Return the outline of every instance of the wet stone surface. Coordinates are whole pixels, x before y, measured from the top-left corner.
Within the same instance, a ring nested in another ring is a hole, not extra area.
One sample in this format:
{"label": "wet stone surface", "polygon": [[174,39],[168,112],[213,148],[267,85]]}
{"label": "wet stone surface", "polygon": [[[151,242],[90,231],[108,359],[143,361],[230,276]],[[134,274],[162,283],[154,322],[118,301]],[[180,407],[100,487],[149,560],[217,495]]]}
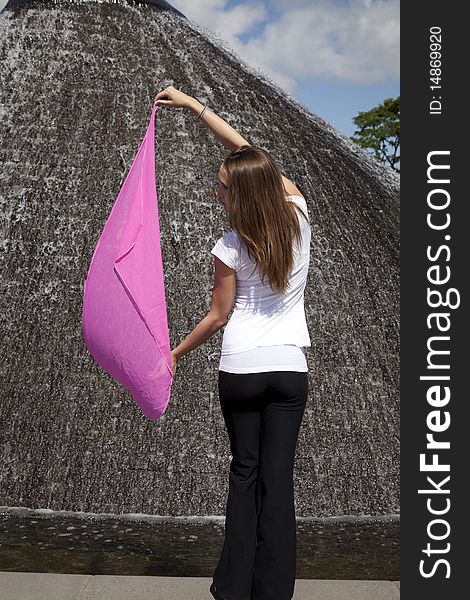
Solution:
{"label": "wet stone surface", "polygon": [[[141,515],[130,516],[54,514],[31,514],[13,510],[0,510],[0,571],[66,573],[72,574],[181,576],[212,577],[224,541],[224,522],[222,517],[167,518]],[[297,578],[388,580],[399,580],[399,519],[393,518],[369,518],[358,519],[298,519],[297,524]]]}
{"label": "wet stone surface", "polygon": [[[398,176],[225,49],[220,43],[174,12],[125,1],[27,1],[0,14],[0,264],[2,291],[0,295],[2,400],[0,408],[0,506],[31,506],[90,513],[180,515],[223,515],[228,488],[229,442],[218,398],[218,368],[223,330],[181,360],[166,413],[156,422],[147,421],[126,389],[110,377],[88,352],[81,333],[84,286],[93,252],[147,127],[155,92],[171,84],[200,100],[238,130],[246,140],[269,151],[287,176],[297,183],[305,195],[312,226],[311,263],[305,294],[305,311],[312,344],[308,350],[309,396],[299,436],[294,477],[297,517],[344,515],[387,515],[399,513],[399,396],[400,221]],[[190,111],[159,109],[156,115],[156,182],[170,342],[174,348],[208,312],[214,279],[213,245],[230,226],[215,193],[218,169],[227,152],[205,125]]]}

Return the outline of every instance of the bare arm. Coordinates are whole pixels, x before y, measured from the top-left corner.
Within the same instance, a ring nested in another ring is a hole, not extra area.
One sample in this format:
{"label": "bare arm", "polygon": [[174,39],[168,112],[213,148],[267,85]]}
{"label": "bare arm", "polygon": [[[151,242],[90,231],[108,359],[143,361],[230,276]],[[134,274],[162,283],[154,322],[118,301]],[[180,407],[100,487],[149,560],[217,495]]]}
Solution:
{"label": "bare arm", "polygon": [[[206,124],[218,140],[230,151],[234,150],[240,146],[245,145],[251,145],[243,137],[224,120],[216,114],[211,109],[206,109],[200,120]],[[190,110],[198,116],[204,107],[200,102],[193,98],[192,97],[189,106]]]}
{"label": "bare arm", "polygon": [[[250,145],[244,138],[225,121],[209,109],[206,109],[201,117],[201,121],[205,123],[214,134],[219,141],[230,151],[237,149],[240,145]],[[283,175],[282,178],[286,195],[297,195],[303,197],[303,195],[293,182]],[[199,115],[205,106],[193,98],[190,98],[188,105],[191,111]]]}
{"label": "bare arm", "polygon": [[235,300],[236,286],[236,278],[235,271],[223,263],[218,257],[214,257],[215,263],[215,281],[212,293],[211,307],[208,313],[196,326],[192,331],[172,352],[172,361],[173,371],[175,371],[177,360],[206,341],[208,339],[223,326],[228,322],[228,315],[232,309]]}
{"label": "bare arm", "polygon": [[284,189],[287,195],[294,195],[304,197],[303,195],[293,182],[287,178],[283,175],[282,177]]}
{"label": "bare arm", "polygon": [[[211,110],[207,108],[199,119],[206,124],[218,140],[230,151],[234,150],[243,145],[251,145],[239,133],[224,120]],[[187,95],[171,86],[170,86],[156,95],[155,100],[158,106],[169,106],[190,109],[196,116],[200,115],[205,106],[196,99]],[[297,195],[304,196],[291,180],[283,176],[283,183],[286,195]]]}
{"label": "bare arm", "polygon": [[[200,119],[200,120],[206,124],[218,140],[223,144],[225,148],[231,151],[242,145],[249,145],[249,143],[234,129],[224,120],[207,107]],[[160,106],[171,106],[175,107],[186,108],[198,116],[204,108],[204,105],[194,98],[185,94],[171,86],[158,93],[155,98],[155,102]]]}

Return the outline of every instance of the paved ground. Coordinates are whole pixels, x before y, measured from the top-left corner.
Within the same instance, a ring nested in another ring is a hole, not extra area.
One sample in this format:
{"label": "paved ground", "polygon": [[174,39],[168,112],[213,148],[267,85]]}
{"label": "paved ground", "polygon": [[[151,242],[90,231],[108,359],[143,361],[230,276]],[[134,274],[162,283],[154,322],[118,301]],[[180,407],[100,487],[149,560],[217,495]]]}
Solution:
{"label": "paved ground", "polygon": [[[208,589],[212,579],[199,577],[165,577],[94,575],[0,572],[0,600],[214,600]],[[400,596],[400,582],[352,580],[317,580],[297,579],[293,600],[398,600]]]}

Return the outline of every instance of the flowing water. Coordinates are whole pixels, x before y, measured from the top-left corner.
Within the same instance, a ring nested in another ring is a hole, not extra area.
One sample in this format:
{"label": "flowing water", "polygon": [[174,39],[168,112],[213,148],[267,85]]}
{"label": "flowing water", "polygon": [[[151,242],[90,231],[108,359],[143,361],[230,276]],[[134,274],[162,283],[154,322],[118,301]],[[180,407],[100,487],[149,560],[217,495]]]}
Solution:
{"label": "flowing water", "polygon": [[[83,287],[94,248],[147,127],[155,92],[171,84],[194,96],[234,126],[249,142],[268,149],[285,171],[304,191],[312,223],[311,263],[304,304],[312,345],[308,350],[309,396],[300,432],[294,476],[298,516],[387,515],[399,512],[399,209],[397,176],[228,51],[222,43],[158,1],[156,5],[86,0],[14,1],[0,15],[0,342],[2,394],[0,406],[0,504],[6,506],[40,506],[76,512],[182,515],[224,514],[230,451],[218,400],[217,373],[222,331],[181,360],[167,411],[157,423],[145,420],[127,391],[97,366],[83,344],[81,325]],[[215,194],[218,167],[227,153],[202,122],[183,109],[158,109],[156,119],[156,174],[170,339],[174,348],[209,310],[214,266],[209,250],[229,225]],[[35,527],[59,527],[58,550],[33,544],[35,560],[52,552],[68,552],[67,539],[79,534],[54,517],[52,522],[28,523],[24,541],[33,539]],[[120,550],[116,531],[109,539],[104,530],[97,564],[105,564],[106,544],[112,544],[117,564],[143,560],[131,554],[130,534]],[[195,547],[184,531],[173,536],[174,523],[157,530],[144,524],[147,545],[161,535],[172,549],[181,534],[183,548]],[[214,559],[221,532],[214,526],[203,525],[201,531],[214,532],[208,560]],[[319,549],[328,555],[330,546],[319,541],[337,532],[328,525],[315,539]],[[85,520],[86,557],[96,556],[90,526]],[[351,547],[368,553],[367,544],[356,544],[352,535]],[[205,543],[198,554],[204,565]],[[159,558],[150,564],[172,564]]]}
{"label": "flowing water", "polygon": [[[224,540],[224,522],[222,517],[194,517],[169,518],[144,515],[106,515],[80,514],[0,508],[0,571],[15,571],[64,573],[210,577],[216,565]],[[395,517],[327,519],[297,519],[297,577],[321,579],[350,579],[399,580],[399,520]]]}

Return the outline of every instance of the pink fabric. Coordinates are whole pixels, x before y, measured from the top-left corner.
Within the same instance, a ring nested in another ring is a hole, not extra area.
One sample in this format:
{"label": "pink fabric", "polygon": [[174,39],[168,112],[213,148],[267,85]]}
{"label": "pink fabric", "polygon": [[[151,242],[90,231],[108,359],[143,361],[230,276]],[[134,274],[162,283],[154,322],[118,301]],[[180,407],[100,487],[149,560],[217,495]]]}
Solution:
{"label": "pink fabric", "polygon": [[82,330],[85,343],[92,356],[114,379],[130,391],[135,401],[147,418],[157,420],[166,410],[173,380],[163,274],[155,176],[154,123],[157,106],[154,104],[147,131],[124,183],[108,218],[93,255],[85,284],[82,320]]}

